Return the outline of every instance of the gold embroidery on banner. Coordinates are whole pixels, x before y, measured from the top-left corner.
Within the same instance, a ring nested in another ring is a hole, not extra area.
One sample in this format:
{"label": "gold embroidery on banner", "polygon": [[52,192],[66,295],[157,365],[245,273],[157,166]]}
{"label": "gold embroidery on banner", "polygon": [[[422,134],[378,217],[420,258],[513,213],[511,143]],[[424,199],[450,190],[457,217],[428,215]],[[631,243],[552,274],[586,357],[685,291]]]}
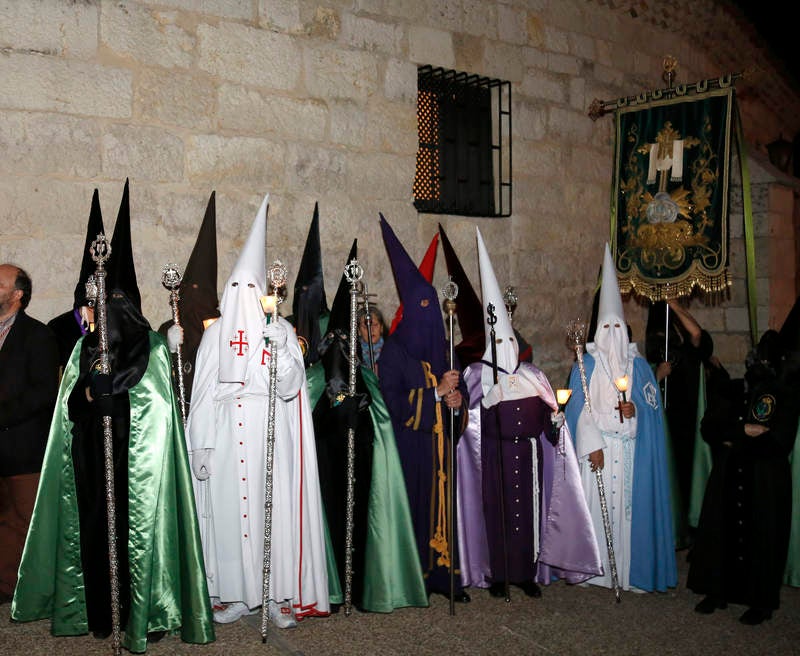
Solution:
{"label": "gold embroidery on banner", "polygon": [[[626,215],[619,217],[623,238],[618,257],[619,269],[627,272],[619,276],[620,291],[624,294],[634,291],[654,301],[689,295],[696,286],[712,294],[722,294],[731,284],[727,270],[712,274],[707,272],[719,270],[723,252],[710,246],[706,231],[715,219],[707,214],[712,205],[712,195],[719,180],[719,158],[708,138],[711,131],[710,119],[706,116],[700,137],[683,136],[683,149],[696,148],[696,155],[687,173],[669,182],[680,183],[668,191],[668,177],[672,167],[673,143],[682,138],[669,121],[665,121],[655,140],[655,154],[651,154],[651,144],[642,142],[637,125],[632,125],[625,138],[632,146],[624,167],[625,175],[620,182],[620,192],[626,196]],[[695,261],[680,280],[671,279],[668,285],[659,280],[651,282],[643,277],[635,262],[639,262],[649,271],[658,273],[665,278],[685,265],[687,247],[693,247]],[[646,178],[642,174],[642,157],[655,156],[657,165],[657,190],[654,195],[645,187]],[[689,189],[682,185],[688,176]]]}

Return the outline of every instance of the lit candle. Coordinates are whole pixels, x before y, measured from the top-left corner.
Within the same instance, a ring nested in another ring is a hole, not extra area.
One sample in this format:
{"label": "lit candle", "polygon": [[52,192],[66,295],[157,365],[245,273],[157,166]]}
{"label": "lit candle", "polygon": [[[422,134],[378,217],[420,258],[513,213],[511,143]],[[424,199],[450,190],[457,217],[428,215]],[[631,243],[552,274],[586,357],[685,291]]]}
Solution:
{"label": "lit candle", "polygon": [[[565,406],[572,394],[572,389],[556,389],[556,396],[558,407],[557,409],[559,413],[563,412]],[[555,445],[559,439],[561,423],[557,423],[553,422],[551,426],[550,435],[551,437],[550,442]]]}
{"label": "lit candle", "polygon": [[626,393],[628,386],[628,376],[622,376],[622,377],[615,379],[614,383],[621,395],[621,399],[618,405],[619,414],[620,418],[620,422],[623,423],[624,419],[623,413],[622,404],[627,402]]}
{"label": "lit candle", "polygon": [[615,379],[614,383],[619,392],[621,393],[623,402],[627,402],[626,396],[626,392],[628,388],[628,376],[622,376],[622,377]]}
{"label": "lit candle", "polygon": [[260,296],[260,301],[264,312],[268,317],[273,317],[275,312],[277,308],[277,300],[276,296],[272,295]]}
{"label": "lit candle", "polygon": [[211,317],[213,318],[208,318],[203,320],[203,326],[204,330],[206,329],[218,319],[215,317]]}
{"label": "lit candle", "polygon": [[556,392],[557,403],[562,410],[571,397],[572,391],[571,389],[557,389]]}

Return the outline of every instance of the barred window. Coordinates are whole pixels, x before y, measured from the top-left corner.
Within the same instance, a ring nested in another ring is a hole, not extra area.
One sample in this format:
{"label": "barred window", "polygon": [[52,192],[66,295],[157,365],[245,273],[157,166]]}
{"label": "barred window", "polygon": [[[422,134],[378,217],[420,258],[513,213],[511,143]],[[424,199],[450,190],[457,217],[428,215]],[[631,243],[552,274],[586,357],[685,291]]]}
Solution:
{"label": "barred window", "polygon": [[418,135],[419,139],[414,186],[414,205],[421,213],[440,213],[469,216],[502,217],[511,215],[511,91],[509,82],[451,70],[423,66],[418,69]]}

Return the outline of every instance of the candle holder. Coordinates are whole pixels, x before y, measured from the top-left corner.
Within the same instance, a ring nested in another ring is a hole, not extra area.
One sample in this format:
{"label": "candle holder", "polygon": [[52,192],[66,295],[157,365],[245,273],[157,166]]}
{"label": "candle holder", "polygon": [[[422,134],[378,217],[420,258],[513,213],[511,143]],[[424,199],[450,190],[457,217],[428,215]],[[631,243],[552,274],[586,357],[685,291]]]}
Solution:
{"label": "candle holder", "polygon": [[[556,390],[557,410],[560,414],[564,409],[572,394],[572,390],[567,388],[568,389],[560,389]],[[559,438],[560,426],[557,427],[555,423],[552,423],[550,435],[551,439],[551,443],[555,444]]]}
{"label": "candle holder", "polygon": [[615,387],[616,387],[620,395],[620,404],[619,402],[618,407],[620,418],[620,423],[624,423],[624,418],[622,408],[622,404],[627,402],[626,392],[627,392],[629,381],[627,376],[623,376],[614,380]]}

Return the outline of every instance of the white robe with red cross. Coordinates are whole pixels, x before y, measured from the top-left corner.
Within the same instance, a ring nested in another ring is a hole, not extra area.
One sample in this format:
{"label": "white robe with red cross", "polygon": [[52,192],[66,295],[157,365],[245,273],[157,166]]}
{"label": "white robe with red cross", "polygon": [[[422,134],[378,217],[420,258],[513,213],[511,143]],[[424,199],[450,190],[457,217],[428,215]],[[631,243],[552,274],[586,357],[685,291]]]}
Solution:
{"label": "white robe with red cross", "polygon": [[[225,602],[243,602],[252,609],[262,605],[264,531],[265,459],[269,389],[269,350],[261,334],[248,335],[246,327],[221,342],[222,320],[206,329],[197,352],[192,404],[187,423],[187,442],[190,452],[211,448],[210,477],[206,482],[194,481],[210,596]],[[273,465],[272,470],[272,508],[270,600],[291,601],[296,618],[329,613],[329,603],[322,510],[311,409],[309,405],[303,357],[292,327],[282,318],[277,319],[288,327],[287,345],[278,351]],[[245,382],[219,382],[220,344],[227,343],[233,356],[247,358]]]}

